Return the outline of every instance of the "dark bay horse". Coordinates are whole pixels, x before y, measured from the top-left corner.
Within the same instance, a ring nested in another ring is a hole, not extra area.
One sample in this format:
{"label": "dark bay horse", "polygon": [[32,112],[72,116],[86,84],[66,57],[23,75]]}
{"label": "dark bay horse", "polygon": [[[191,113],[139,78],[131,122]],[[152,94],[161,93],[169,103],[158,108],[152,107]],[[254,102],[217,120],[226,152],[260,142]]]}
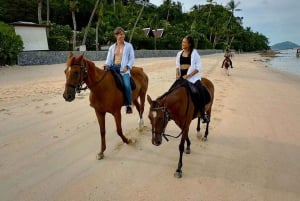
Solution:
{"label": "dark bay horse", "polygon": [[[101,140],[101,148],[97,156],[99,160],[103,158],[106,147],[106,141],[105,136],[106,132],[105,125],[105,117],[106,113],[112,114],[115,120],[117,133],[121,138],[123,142],[128,144],[132,141],[124,136],[121,125],[121,108],[124,104],[124,100],[123,93],[118,89],[112,73],[101,69],[95,66],[94,62],[85,59],[83,54],[77,57],[75,57],[71,52],[67,61],[67,66],[65,70],[66,82],[63,96],[65,100],[70,102],[74,100],[76,93],[86,88],[89,88],[90,92],[89,98],[90,102],[90,106],[94,108],[100,128]],[[140,130],[143,126],[143,120],[142,118],[144,110],[145,99],[148,86],[148,78],[142,68],[138,67],[133,67],[131,71],[131,75],[135,83],[136,87],[132,92],[132,99],[139,115],[139,122]],[[86,87],[82,86],[86,84]]]}
{"label": "dark bay horse", "polygon": [[[178,87],[172,88],[164,94],[156,99],[157,100],[152,100],[148,94],[147,99],[150,105],[149,113],[148,116],[150,120],[152,127],[152,144],[158,146],[162,143],[162,136],[167,140],[166,136],[171,136],[164,133],[169,120],[173,120],[180,129],[181,129],[181,133],[177,137],[181,136],[179,147],[179,151],[180,155],[177,169],[174,175],[179,178],[182,177],[182,158],[184,150],[184,146],[185,140],[187,143],[186,153],[189,154],[190,152],[190,145],[191,143],[188,135],[189,131],[190,124],[194,118],[198,118],[197,131],[200,132],[200,113],[197,111],[195,111],[195,107],[192,101],[191,95],[185,85],[179,85]],[[205,105],[205,110],[210,118],[211,114],[211,111],[214,98],[214,86],[212,82],[206,78],[202,78],[201,81],[203,85],[207,90],[211,98],[209,102]],[[208,134],[209,121],[206,125],[205,135],[203,139],[206,141]],[[182,81],[187,82],[186,79]]]}
{"label": "dark bay horse", "polygon": [[225,57],[222,64],[222,69],[224,66],[225,71],[228,76],[230,75],[230,68],[232,68],[232,66],[231,61],[229,56],[225,56]]}

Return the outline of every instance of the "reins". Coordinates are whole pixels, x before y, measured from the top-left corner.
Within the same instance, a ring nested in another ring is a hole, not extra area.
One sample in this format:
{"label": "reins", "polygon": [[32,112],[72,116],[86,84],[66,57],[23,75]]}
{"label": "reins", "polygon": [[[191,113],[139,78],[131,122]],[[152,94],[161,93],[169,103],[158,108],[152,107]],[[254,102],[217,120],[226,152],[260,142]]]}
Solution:
{"label": "reins", "polygon": [[[80,81],[78,85],[76,86],[75,86],[68,84],[65,85],[75,88],[76,93],[80,93],[83,89],[84,91],[88,88],[91,89],[101,82],[105,77],[107,73],[107,71],[105,71],[101,78],[97,81],[91,85],[89,87],[86,83],[88,78],[88,70],[86,66],[87,61],[85,60],[84,60],[80,63],[82,64],[72,64],[75,65],[80,66]],[[84,87],[82,87],[84,83],[85,84],[87,85]],[[82,76],[83,73],[83,78]]]}
{"label": "reins", "polygon": [[[170,134],[166,134],[165,132],[167,125],[171,118],[166,106],[164,104],[163,106],[155,108],[152,109],[155,110],[163,109],[164,115],[164,124],[165,124],[161,135],[162,135],[167,142],[170,140],[166,137],[178,138],[182,135],[187,123],[187,119],[185,117],[185,120],[183,128],[182,128],[180,133],[176,136],[174,136]],[[173,88],[158,98],[157,97],[156,101],[162,99],[163,97],[167,97],[170,93],[181,87],[185,87],[185,89],[188,86],[180,85],[178,86]],[[187,89],[186,89],[186,93],[188,98],[188,102],[185,113],[185,116],[187,116],[188,111],[190,103],[190,96]]]}

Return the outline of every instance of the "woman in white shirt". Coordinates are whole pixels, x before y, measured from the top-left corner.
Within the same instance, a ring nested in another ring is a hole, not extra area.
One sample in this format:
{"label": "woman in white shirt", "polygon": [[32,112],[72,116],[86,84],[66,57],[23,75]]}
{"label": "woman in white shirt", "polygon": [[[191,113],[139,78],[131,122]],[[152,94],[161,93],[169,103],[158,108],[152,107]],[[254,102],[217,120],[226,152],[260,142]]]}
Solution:
{"label": "woman in white shirt", "polygon": [[187,80],[192,83],[198,88],[200,95],[200,113],[203,120],[203,124],[209,122],[209,118],[207,114],[205,114],[205,104],[204,100],[205,100],[204,94],[203,87],[201,83],[201,79],[200,72],[202,68],[202,65],[200,57],[200,56],[195,48],[194,50],[194,41],[192,37],[188,35],[188,36],[184,37],[181,44],[182,48],[182,50],[177,53],[176,60],[176,79],[182,78]]}

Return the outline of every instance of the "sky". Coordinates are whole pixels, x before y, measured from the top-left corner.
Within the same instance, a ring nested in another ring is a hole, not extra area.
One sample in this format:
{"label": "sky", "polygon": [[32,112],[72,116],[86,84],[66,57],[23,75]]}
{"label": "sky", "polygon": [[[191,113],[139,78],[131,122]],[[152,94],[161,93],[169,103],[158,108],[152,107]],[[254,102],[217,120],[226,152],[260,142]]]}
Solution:
{"label": "sky", "polygon": [[[300,0],[235,0],[236,3],[240,2],[238,9],[241,9],[241,11],[236,11],[235,14],[236,17],[243,17],[243,28],[250,27],[253,32],[257,32],[262,34],[269,39],[269,45],[273,45],[277,43],[288,41],[295,43],[300,45]],[[207,4],[207,0],[171,0],[174,2],[181,2],[183,6],[183,12],[190,12],[191,7],[194,5],[203,5]],[[214,0],[217,4],[225,6],[231,0]],[[158,6],[162,4],[164,0],[150,0],[150,2]]]}

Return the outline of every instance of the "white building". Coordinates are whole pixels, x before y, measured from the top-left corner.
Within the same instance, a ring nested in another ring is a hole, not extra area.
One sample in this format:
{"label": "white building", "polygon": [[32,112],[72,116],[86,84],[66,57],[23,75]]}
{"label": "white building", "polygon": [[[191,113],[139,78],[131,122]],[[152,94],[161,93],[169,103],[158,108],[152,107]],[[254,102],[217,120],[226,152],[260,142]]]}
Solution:
{"label": "white building", "polygon": [[24,47],[23,51],[27,51],[44,50],[49,50],[47,38],[46,31],[47,26],[43,25],[39,25],[31,22],[16,22],[11,24],[13,25],[17,35],[20,35],[24,45]]}

